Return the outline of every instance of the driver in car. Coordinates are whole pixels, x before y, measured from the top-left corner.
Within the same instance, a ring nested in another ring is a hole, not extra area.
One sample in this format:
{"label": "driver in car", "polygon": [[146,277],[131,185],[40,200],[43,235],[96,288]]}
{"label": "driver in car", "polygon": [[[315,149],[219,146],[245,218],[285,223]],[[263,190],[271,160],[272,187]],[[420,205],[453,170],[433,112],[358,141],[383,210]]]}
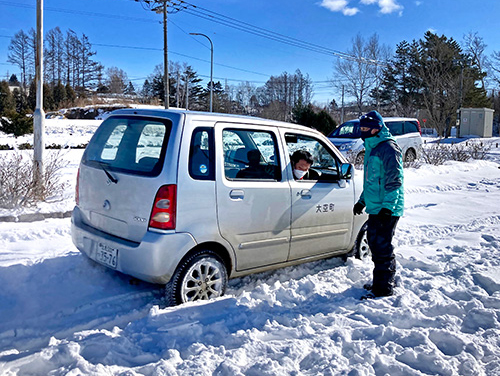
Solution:
{"label": "driver in car", "polygon": [[306,150],[297,150],[292,154],[291,159],[292,167],[295,180],[319,180],[320,174],[315,170],[310,168],[313,163],[313,158],[310,152]]}

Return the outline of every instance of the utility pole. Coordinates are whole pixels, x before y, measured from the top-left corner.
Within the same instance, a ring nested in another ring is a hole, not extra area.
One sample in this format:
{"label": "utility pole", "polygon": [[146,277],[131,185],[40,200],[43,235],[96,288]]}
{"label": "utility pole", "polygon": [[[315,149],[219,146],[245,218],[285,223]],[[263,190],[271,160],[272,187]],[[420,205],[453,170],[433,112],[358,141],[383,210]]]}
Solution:
{"label": "utility pole", "polygon": [[[169,80],[168,57],[168,53],[167,22],[168,4],[169,0],[135,0],[135,1],[144,3],[151,10],[156,12],[157,14],[161,13],[163,14],[164,52],[164,105],[165,109],[169,109]],[[164,4],[162,5],[155,6],[160,3]]]}
{"label": "utility pole", "polygon": [[185,109],[188,110],[189,102],[189,77],[187,73],[186,74],[185,92]]}
{"label": "utility pole", "polygon": [[179,108],[180,104],[180,72],[178,69],[177,73],[177,77],[176,96],[176,107]]}
{"label": "utility pole", "polygon": [[36,108],[34,114],[34,165],[33,178],[39,192],[43,189],[43,177],[44,173],[43,158],[45,145],[44,144],[44,135],[45,131],[44,122],[45,114],[43,108],[43,0],[37,0],[37,21],[36,44],[35,71],[36,91]]}
{"label": "utility pole", "polygon": [[344,122],[344,85],[342,85],[342,90],[341,107],[341,124],[345,123]]}
{"label": "utility pole", "polygon": [[165,109],[169,109],[169,82],[168,59],[168,53],[167,30],[167,6],[168,0],[164,0],[163,9],[163,18],[164,40],[164,89],[165,95],[164,97]]}

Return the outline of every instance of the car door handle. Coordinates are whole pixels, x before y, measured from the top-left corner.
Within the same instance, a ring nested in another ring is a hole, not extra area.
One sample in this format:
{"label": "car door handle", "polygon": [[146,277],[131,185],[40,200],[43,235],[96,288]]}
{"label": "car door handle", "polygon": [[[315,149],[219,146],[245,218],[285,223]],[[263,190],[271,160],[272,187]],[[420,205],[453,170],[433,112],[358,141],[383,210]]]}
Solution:
{"label": "car door handle", "polygon": [[238,200],[242,200],[244,197],[244,191],[242,190],[231,190],[229,194],[230,198],[233,199]]}
{"label": "car door handle", "polygon": [[[309,199],[312,197],[311,194],[310,190],[306,189],[302,189],[304,190],[301,190],[300,195],[302,198]],[[298,194],[299,196],[299,193]]]}

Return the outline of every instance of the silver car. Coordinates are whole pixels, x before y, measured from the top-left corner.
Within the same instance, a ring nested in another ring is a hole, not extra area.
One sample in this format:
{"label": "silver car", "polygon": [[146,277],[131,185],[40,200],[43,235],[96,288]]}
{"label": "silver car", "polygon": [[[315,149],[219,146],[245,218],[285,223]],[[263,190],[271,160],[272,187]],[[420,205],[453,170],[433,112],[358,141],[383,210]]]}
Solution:
{"label": "silver car", "polygon": [[[414,118],[394,117],[383,117],[384,122],[402,150],[403,160],[406,162],[412,162],[421,157],[422,147],[421,128],[418,119]],[[333,144],[346,156],[352,155],[355,164],[363,164],[365,150],[359,127],[359,119],[353,119],[342,124],[331,133],[328,137]]]}
{"label": "silver car", "polygon": [[[329,257],[355,255],[362,257],[369,253],[364,233],[366,216],[353,216],[352,208],[361,191],[361,183],[354,179],[354,169],[326,137],[312,129],[292,124],[250,117],[192,112],[179,110],[127,110],[116,111],[100,125],[85,151],[78,171],[76,201],[72,217],[72,239],[77,248],[93,260],[110,268],[146,281],[164,284],[167,303],[172,304],[221,296],[224,292],[229,278]],[[317,180],[297,181],[293,176],[290,155],[297,149],[306,149],[314,155],[313,167],[321,177]]]}

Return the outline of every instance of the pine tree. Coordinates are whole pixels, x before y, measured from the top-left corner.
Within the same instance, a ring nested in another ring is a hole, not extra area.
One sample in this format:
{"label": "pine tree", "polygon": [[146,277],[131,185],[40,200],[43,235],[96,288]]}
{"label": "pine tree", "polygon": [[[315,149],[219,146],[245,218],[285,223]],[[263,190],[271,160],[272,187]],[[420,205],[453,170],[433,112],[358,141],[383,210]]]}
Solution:
{"label": "pine tree", "polygon": [[53,92],[53,97],[54,101],[55,109],[58,109],[62,107],[65,103],[67,99],[67,95],[66,90],[64,86],[61,81],[58,81],[57,85],[54,87]]}
{"label": "pine tree", "polygon": [[0,81],[0,116],[2,116],[11,111],[15,110],[15,102],[12,94],[10,91],[9,85],[7,81]]}

